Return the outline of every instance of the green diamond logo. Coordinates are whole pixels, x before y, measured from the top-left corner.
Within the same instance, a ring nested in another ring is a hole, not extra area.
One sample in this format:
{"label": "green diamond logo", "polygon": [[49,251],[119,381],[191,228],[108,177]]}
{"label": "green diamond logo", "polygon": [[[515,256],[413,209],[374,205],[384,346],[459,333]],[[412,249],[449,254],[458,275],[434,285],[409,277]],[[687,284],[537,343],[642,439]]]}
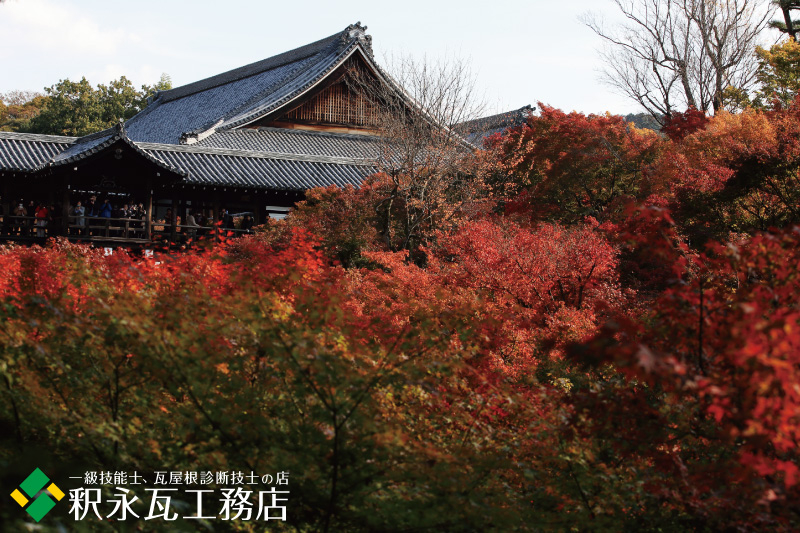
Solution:
{"label": "green diamond logo", "polygon": [[26,511],[37,523],[55,506],[55,502],[47,495],[43,494],[29,505]]}
{"label": "green diamond logo", "polygon": [[35,496],[40,491],[43,489],[49,480],[48,476],[43,473],[38,467],[20,484],[20,488],[31,497]]}
{"label": "green diamond logo", "polygon": [[[56,502],[52,498],[59,502],[65,495],[55,483],[51,483],[49,477],[37,468],[19,485],[23,492],[16,488],[10,495],[37,523],[55,506]],[[48,492],[41,492],[46,487]]]}

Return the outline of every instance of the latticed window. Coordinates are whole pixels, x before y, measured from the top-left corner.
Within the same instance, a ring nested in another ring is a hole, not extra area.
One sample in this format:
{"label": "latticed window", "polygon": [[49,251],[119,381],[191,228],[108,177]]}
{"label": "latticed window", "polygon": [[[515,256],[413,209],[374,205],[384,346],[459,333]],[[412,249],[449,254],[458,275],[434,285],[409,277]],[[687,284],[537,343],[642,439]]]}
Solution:
{"label": "latticed window", "polygon": [[329,87],[298,108],[290,111],[285,118],[303,122],[352,125],[357,126],[378,126],[377,108],[366,96],[349,89],[343,84],[337,84]]}

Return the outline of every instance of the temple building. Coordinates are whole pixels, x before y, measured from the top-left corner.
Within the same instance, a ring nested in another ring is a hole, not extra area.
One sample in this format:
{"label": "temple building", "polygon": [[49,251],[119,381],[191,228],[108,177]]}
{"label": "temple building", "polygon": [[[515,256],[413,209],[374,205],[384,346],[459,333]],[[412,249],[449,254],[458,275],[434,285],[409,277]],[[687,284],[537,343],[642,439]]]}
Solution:
{"label": "temple building", "polygon": [[510,128],[521,126],[535,110],[533,106],[527,105],[519,109],[464,122],[458,124],[457,129],[460,134],[469,142],[478,147],[481,147],[486,139],[491,136],[496,134],[501,133]]}
{"label": "temple building", "polygon": [[[365,177],[375,172],[379,136],[375,100],[348,83],[348,72],[365,73],[372,81],[402,93],[376,64],[367,30],[359,22],[325,39],[212,77],[156,94],[145,109],[123,124],[81,138],[0,132],[0,191],[4,217],[1,239],[37,241],[56,234],[107,245],[149,243],[157,232],[180,232],[190,213],[210,222],[222,220],[226,215],[248,213],[254,224],[282,216],[312,187],[359,185]],[[98,203],[108,199],[115,209],[124,204],[141,207],[141,217],[132,222],[103,214],[107,220],[94,219],[98,205],[86,206],[93,196]],[[49,220],[45,230],[36,230],[38,222],[31,207],[41,204],[47,207]],[[482,123],[474,123],[467,134],[480,138]],[[74,208],[80,201],[86,211],[83,217],[76,216]],[[21,200],[27,215],[14,214]]]}

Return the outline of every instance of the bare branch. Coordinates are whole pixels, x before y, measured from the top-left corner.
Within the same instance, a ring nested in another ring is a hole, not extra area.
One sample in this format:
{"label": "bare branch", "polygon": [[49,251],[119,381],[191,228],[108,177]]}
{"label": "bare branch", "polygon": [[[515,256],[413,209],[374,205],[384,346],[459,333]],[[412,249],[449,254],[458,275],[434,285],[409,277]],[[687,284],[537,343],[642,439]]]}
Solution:
{"label": "bare branch", "polygon": [[601,56],[606,66],[603,73],[604,81],[638,103],[660,122],[676,111],[694,107],[705,112],[715,112],[722,108],[724,90],[731,85],[742,90],[752,89],[757,67],[754,52],[762,30],[767,26],[772,10],[763,8],[757,0],[613,0],[626,21],[608,29],[596,15],[586,14],[580,20],[608,43]]}
{"label": "bare branch", "polygon": [[375,166],[393,182],[388,198],[381,205],[380,219],[384,220],[384,239],[391,249],[412,248],[458,213],[462,198],[472,193],[474,183],[468,178],[473,150],[456,131],[456,125],[480,117],[484,106],[477,102],[474,78],[466,61],[457,59],[418,62],[406,57],[388,59],[391,76],[385,76],[385,83],[377,83],[370,73],[354,70],[346,80],[355,90],[368,95],[370,100],[381,105],[376,105],[380,150]]}

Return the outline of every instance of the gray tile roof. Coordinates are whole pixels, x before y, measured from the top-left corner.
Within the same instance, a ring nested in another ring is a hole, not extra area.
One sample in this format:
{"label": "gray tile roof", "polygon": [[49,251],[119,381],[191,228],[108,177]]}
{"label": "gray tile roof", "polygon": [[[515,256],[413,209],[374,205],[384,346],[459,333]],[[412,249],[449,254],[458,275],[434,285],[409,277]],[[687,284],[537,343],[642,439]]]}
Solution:
{"label": "gray tile roof", "polygon": [[292,154],[305,154],[315,156],[343,157],[350,158],[375,160],[379,154],[379,142],[377,137],[365,135],[356,135],[273,128],[260,128],[258,129],[242,129],[218,132],[193,145],[197,146]]}
{"label": "gray tile roof", "polygon": [[466,138],[466,140],[476,146],[482,146],[484,140],[491,135],[502,132],[509,128],[521,125],[526,121],[528,116],[535,110],[532,106],[528,105],[519,109],[477,119],[460,123],[454,129]]}
{"label": "gray tile roof", "polygon": [[68,137],[5,132],[0,132],[0,170],[29,172],[48,162],[52,158],[66,149],[78,139],[74,137]]}
{"label": "gray tile roof", "polygon": [[331,157],[294,155],[203,147],[139,143],[139,147],[166,163],[184,170],[188,175],[183,182],[191,184],[294,191],[303,191],[314,187],[360,185],[365,177],[377,171],[365,161]]}
{"label": "gray tile roof", "polygon": [[124,144],[152,163],[179,176],[186,176],[186,171],[150,154],[141,148],[129,138],[122,123],[114,127],[80,138],[66,149],[38,167],[37,170],[46,167],[55,167],[68,164],[88,158],[97,153],[104,151],[114,145]]}
{"label": "gray tile roof", "polygon": [[[236,129],[279,108],[309,90],[357,50],[380,72],[372,60],[371,38],[363,32],[367,29],[357,24],[327,38],[286,53],[172,90],[159,93],[147,108],[126,123],[80,138],[0,133],[0,170],[20,169],[33,172],[90,158],[115,146],[126,145],[146,159],[183,177],[182,182],[188,184],[297,191],[323,186],[359,186],[365,177],[373,173],[380,146],[378,137],[272,128]],[[181,140],[195,142],[181,145]]]}
{"label": "gray tile roof", "polygon": [[54,164],[66,164],[86,157],[100,150],[112,141],[117,132],[115,128],[110,128],[79,138],[62,152],[52,157],[48,162]]}
{"label": "gray tile roof", "polygon": [[182,139],[207,132],[213,127],[225,129],[245,124],[279,108],[307,90],[342,62],[357,48],[371,55],[370,40],[363,31],[367,29],[358,24],[350,26],[343,31],[311,44],[219,75],[168,91],[161,92],[145,109],[126,123],[131,139],[138,142],[180,143]]}
{"label": "gray tile roof", "polygon": [[141,112],[131,119],[126,125],[133,140],[147,142],[170,143],[175,144],[180,143],[182,134],[199,130],[206,130],[240,108],[254,93],[259,94],[268,91],[309,62],[307,58],[248,78],[233,81],[226,85],[210,88],[178,99],[161,102],[157,99]]}
{"label": "gray tile roof", "polygon": [[[124,142],[147,159],[184,177],[183,182],[190,184],[297,191],[323,186],[359,186],[365,177],[375,172],[371,159],[359,157],[365,153],[359,149],[360,144],[370,142],[350,135],[314,134],[290,132],[286,136],[266,134],[272,144],[260,140],[255,147],[263,149],[253,150],[192,145],[181,145],[146,143],[132,143],[121,129],[116,127],[82,138],[48,136],[0,132],[0,170],[32,172],[49,167],[64,165],[87,158],[117,143]],[[289,137],[312,148],[293,152],[294,147],[288,148],[279,142],[281,137]],[[247,135],[258,138],[262,132],[235,132],[241,136]],[[347,145],[352,144],[350,150],[336,151],[337,144]],[[339,157],[343,153],[355,157]],[[276,151],[264,150],[272,146]]]}

